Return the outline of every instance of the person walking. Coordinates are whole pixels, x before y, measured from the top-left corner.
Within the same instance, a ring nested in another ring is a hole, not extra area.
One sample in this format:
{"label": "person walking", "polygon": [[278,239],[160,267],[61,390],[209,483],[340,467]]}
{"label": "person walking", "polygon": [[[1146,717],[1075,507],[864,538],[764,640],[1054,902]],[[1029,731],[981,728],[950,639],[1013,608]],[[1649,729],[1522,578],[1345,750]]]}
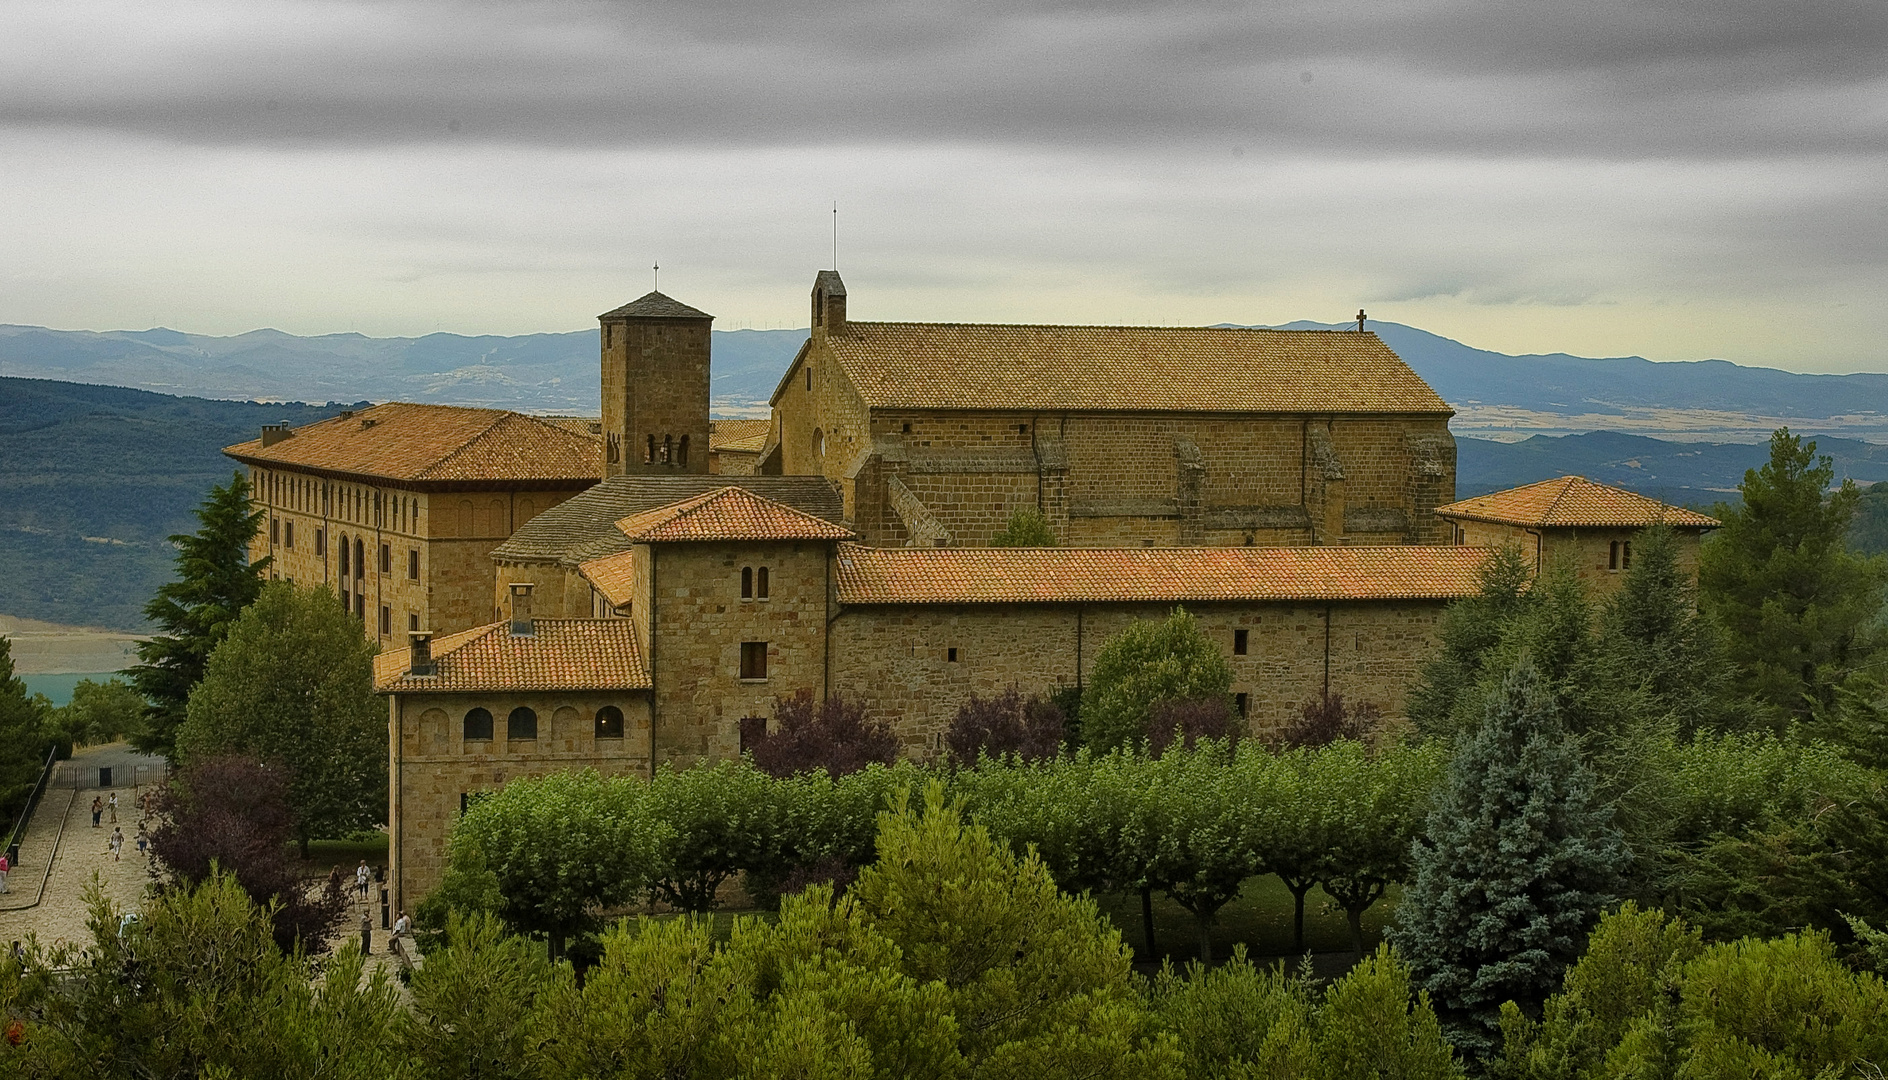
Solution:
{"label": "person walking", "polygon": [[4,852],[0,852],[0,894],[6,893],[10,890],[7,884],[7,878],[11,868],[10,862]]}
{"label": "person walking", "polygon": [[139,852],[141,856],[148,856],[149,835],[144,824],[140,823],[136,837],[136,841]]}
{"label": "person walking", "polygon": [[122,848],[125,839],[121,829],[115,826],[108,840],[108,847],[115,861],[120,861]]}
{"label": "person walking", "polygon": [[357,891],[364,902],[367,897],[369,890],[369,870],[365,860],[361,860],[355,872],[355,876]]}
{"label": "person walking", "polygon": [[108,804],[109,816],[110,823],[116,825],[118,821],[117,813],[118,805],[118,794],[115,790],[110,793]]}
{"label": "person walking", "polygon": [[92,827],[96,828],[100,826],[100,822],[104,807],[102,797],[95,796],[94,800],[91,807],[92,823]]}

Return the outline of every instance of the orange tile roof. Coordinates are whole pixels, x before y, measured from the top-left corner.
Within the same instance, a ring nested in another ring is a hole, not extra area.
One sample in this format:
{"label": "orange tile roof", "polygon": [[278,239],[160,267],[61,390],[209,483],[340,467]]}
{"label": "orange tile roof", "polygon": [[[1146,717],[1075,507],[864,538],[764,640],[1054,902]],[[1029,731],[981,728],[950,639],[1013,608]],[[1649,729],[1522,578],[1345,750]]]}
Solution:
{"label": "orange tile roof", "polygon": [[999,325],[847,322],[844,330],[822,338],[869,408],[1232,412],[1451,413],[1450,407],[1373,333],[1184,327]]}
{"label": "orange tile roof", "polygon": [[617,528],[633,543],[739,540],[846,540],[856,535],[849,530],[738,486],[725,486],[694,497],[625,517],[617,522]]}
{"label": "orange tile roof", "polygon": [[406,481],[464,481],[595,480],[601,477],[601,440],[561,423],[501,410],[393,402],[296,428],[290,436],[264,449],[259,439],[224,448],[226,454],[249,464]]}
{"label": "orange tile roof", "polygon": [[923,548],[888,549],[842,544],[836,563],[839,601],[852,604],[1288,601],[1451,599],[1473,594],[1478,588],[1477,573],[1491,554],[1491,549],[1461,546],[1145,548],[1119,549],[1030,548]]}
{"label": "orange tile roof", "polygon": [[605,599],[613,608],[633,601],[635,592],[635,552],[631,550],[582,562],[578,566],[579,572]]}
{"label": "orange tile roof", "polygon": [[375,657],[375,689],[382,693],[447,693],[497,691],[649,690],[652,681],[636,643],[633,625],[628,619],[536,619],[533,636],[512,636],[507,620],[435,639],[432,652],[439,673],[431,677],[410,676],[410,648],[399,646]]}
{"label": "orange tile roof", "polygon": [[1678,528],[1713,528],[1721,525],[1716,519],[1620,488],[1594,482],[1571,475],[1459,501],[1437,508],[1437,515],[1529,527],[1603,527],[1642,528],[1659,522]]}

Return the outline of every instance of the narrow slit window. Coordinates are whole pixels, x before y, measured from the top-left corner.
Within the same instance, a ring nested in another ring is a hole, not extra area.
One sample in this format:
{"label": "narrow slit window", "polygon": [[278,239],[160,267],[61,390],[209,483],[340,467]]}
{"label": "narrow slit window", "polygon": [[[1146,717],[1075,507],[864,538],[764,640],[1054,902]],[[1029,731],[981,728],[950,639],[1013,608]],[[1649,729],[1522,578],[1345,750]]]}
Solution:
{"label": "narrow slit window", "polygon": [[769,569],[763,566],[758,568],[756,575],[756,598],[760,600],[768,600],[770,595]]}
{"label": "narrow slit window", "polygon": [[1235,694],[1235,709],[1236,713],[1239,717],[1244,718],[1248,716],[1249,706],[1249,694],[1244,692]]}
{"label": "narrow slit window", "polygon": [[951,647],[947,649],[947,662],[954,663],[958,662],[959,658],[959,650],[955,647]]}
{"label": "narrow slit window", "polygon": [[1621,543],[1621,569],[1630,570],[1632,556],[1631,541],[1625,541]]}
{"label": "narrow slit window", "polygon": [[1233,630],[1233,655],[1243,656],[1248,654],[1249,640],[1249,631],[1243,628]]}
{"label": "narrow slit window", "polygon": [[656,449],[655,436],[651,433],[647,438],[644,459],[644,463],[648,464],[654,462]]}
{"label": "narrow slit window", "polygon": [[744,567],[741,572],[741,599],[746,600],[752,599],[754,595],[754,573],[752,567]]}
{"label": "narrow slit window", "polygon": [[680,437],[679,444],[677,464],[684,466],[688,464],[689,459],[690,439],[688,435],[685,434]]}
{"label": "narrow slit window", "polygon": [[1609,571],[1616,571],[1620,569],[1620,543],[1617,541],[1612,541],[1609,547],[1609,563],[1608,567]]}

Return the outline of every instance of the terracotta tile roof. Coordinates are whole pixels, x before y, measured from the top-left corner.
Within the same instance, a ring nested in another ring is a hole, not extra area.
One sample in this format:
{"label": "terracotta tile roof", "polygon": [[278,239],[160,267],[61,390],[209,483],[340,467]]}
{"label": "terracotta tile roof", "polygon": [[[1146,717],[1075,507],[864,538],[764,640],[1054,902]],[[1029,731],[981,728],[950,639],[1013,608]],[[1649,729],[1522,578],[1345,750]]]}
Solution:
{"label": "terracotta tile roof", "polygon": [[579,571],[613,608],[633,601],[636,592],[635,555],[634,551],[625,551],[580,563],[578,567]]}
{"label": "terracotta tile roof", "polygon": [[598,319],[638,317],[653,318],[713,319],[708,314],[656,291],[652,291],[634,301],[600,315]]}
{"label": "terracotta tile roof", "polygon": [[854,538],[854,532],[738,486],[730,485],[672,504],[625,517],[617,522],[617,528],[633,543],[649,543],[734,540],[842,540]]}
{"label": "terracotta tile roof", "polygon": [[711,452],[756,453],[762,450],[771,431],[771,419],[723,419],[711,421],[710,442]]}
{"label": "terracotta tile roof", "polygon": [[843,518],[843,501],[836,483],[821,476],[727,476],[693,475],[685,476],[614,476],[532,518],[492,553],[494,559],[516,562],[557,562],[567,566],[628,549],[632,544],[615,525],[622,518],[728,486],[737,486],[835,524]]}
{"label": "terracotta tile roof", "polygon": [[869,408],[1233,412],[1450,413],[1451,408],[1373,333],[1215,328],[878,323],[849,321],[843,331],[824,336],[825,343]]}
{"label": "terracotta tile roof", "polygon": [[840,547],[836,565],[839,601],[852,604],[1281,601],[1452,599],[1472,594],[1478,589],[1477,572],[1491,555],[1491,549],[1461,546],[1147,548],[1117,549],[1031,548],[926,548],[884,549],[847,544]]}
{"label": "terracotta tile roof", "polygon": [[1678,528],[1714,528],[1721,524],[1715,519],[1620,488],[1593,482],[1577,476],[1562,477],[1459,501],[1437,508],[1437,515],[1529,527],[1644,527],[1660,522]]}
{"label": "terracotta tile roof", "polygon": [[601,477],[601,439],[563,425],[510,411],[394,402],[295,428],[288,437],[264,449],[259,439],[225,448],[225,453],[245,463],[404,481],[458,481],[595,480]]}
{"label": "terracotta tile roof", "polygon": [[632,623],[626,619],[536,619],[532,637],[512,636],[507,620],[435,639],[432,652],[439,673],[429,678],[409,675],[410,649],[401,647],[382,652],[375,659],[375,688],[380,693],[428,692],[630,690],[651,688],[650,675],[638,649]]}

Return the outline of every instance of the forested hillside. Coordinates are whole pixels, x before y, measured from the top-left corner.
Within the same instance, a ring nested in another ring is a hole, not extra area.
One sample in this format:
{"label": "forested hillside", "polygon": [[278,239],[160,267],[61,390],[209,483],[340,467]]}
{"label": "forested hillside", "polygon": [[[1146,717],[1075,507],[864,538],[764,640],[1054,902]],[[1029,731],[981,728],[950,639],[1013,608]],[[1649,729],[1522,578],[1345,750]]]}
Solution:
{"label": "forested hillside", "polygon": [[136,390],[31,379],[0,378],[0,566],[0,612],[69,624],[140,630],[144,603],[171,572],[172,551],[165,537],[196,528],[191,512],[212,484],[227,478],[235,466],[219,449],[255,435],[263,423],[284,420],[297,426],[335,413],[341,405],[263,404],[176,397]]}

